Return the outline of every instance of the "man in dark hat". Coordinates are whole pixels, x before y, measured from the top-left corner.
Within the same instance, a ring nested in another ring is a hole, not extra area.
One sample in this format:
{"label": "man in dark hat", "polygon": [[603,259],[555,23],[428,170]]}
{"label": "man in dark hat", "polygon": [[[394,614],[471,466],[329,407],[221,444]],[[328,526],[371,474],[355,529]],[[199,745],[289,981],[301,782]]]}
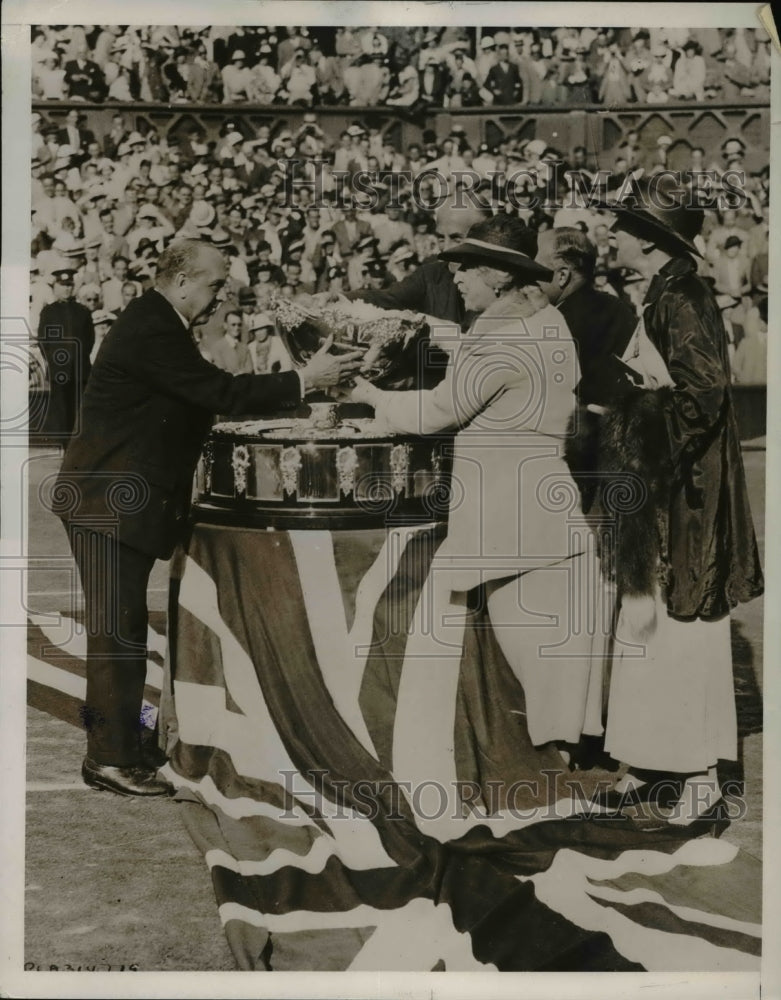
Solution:
{"label": "man in dark hat", "polygon": [[95,336],[90,310],[74,299],[74,268],[64,264],[53,271],[53,285],[54,301],[44,306],[41,310],[38,328],[38,343],[46,363],[49,389],[48,404],[41,433],[65,445],[76,428],[76,420],[83,391],[90,372],[90,354],[94,345]]}
{"label": "man in dark hat", "polygon": [[614,567],[621,613],[617,627],[618,640],[642,643],[646,662],[633,667],[619,655],[614,660],[605,744],[607,751],[630,766],[615,792],[648,798],[661,788],[653,772],[675,777],[682,791],[669,822],[689,825],[720,806],[716,759],[737,760],[737,730],[730,651],[729,610],[763,593],[763,583],[731,397],[727,337],[711,284],[697,273],[698,239],[705,215],[689,190],[677,187],[673,176],[637,183],[632,194],[613,207],[620,263],[632,264],[652,279],[643,305],[642,321],[624,357],[644,385],[606,413],[600,433],[600,467],[604,478],[633,476],[635,503],[616,513]]}

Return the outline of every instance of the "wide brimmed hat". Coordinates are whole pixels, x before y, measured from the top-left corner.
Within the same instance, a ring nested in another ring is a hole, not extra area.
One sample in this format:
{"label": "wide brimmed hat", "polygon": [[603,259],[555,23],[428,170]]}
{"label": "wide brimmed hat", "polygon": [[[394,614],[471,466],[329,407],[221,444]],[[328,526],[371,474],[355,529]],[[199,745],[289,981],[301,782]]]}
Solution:
{"label": "wide brimmed hat", "polygon": [[512,273],[526,275],[532,281],[543,280],[550,281],[554,275],[552,270],[536,262],[533,257],[536,252],[536,235],[529,230],[528,245],[525,252],[478,239],[468,237],[460,244],[439,254],[441,260],[487,266]]}
{"label": "wide brimmed hat", "polygon": [[[633,189],[622,200],[593,202],[590,207],[612,212],[617,215],[619,223],[635,235],[654,241],[662,240],[702,258],[702,253],[693,240],[701,233],[705,212],[696,204],[696,191],[681,186],[670,175],[660,174],[657,178],[635,178]],[[639,200],[635,195],[635,189],[641,195]]]}

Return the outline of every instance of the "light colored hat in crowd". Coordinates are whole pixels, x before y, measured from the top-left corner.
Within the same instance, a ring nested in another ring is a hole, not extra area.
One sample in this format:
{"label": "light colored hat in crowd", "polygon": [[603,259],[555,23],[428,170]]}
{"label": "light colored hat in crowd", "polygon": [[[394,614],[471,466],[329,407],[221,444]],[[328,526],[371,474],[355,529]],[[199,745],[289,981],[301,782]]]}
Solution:
{"label": "light colored hat in crowd", "polygon": [[120,144],[117,151],[117,155],[121,157],[122,156],[129,154],[133,152],[132,148],[129,143],[126,141]]}
{"label": "light colored hat in crowd", "polygon": [[90,187],[88,191],[85,194],[85,200],[89,202],[96,201],[108,197],[108,192],[104,186],[100,185],[95,185]]}
{"label": "light colored hat in crowd", "polygon": [[204,156],[208,154],[209,150],[207,144],[203,143],[193,142],[191,144],[191,148],[194,155],[199,156]]}
{"label": "light colored hat in crowd", "polygon": [[402,245],[398,247],[390,256],[388,260],[388,265],[393,266],[414,258],[415,254],[411,247]]}
{"label": "light colored hat in crowd", "polygon": [[274,196],[277,190],[277,188],[272,184],[268,183],[261,186],[260,191],[260,195],[265,198],[270,198]]}
{"label": "light colored hat in crowd", "polygon": [[108,325],[113,324],[117,317],[115,313],[108,310],[97,310],[92,313],[93,326]]}
{"label": "light colored hat in crowd", "polygon": [[189,219],[195,228],[201,229],[210,227],[214,222],[216,215],[214,207],[204,200],[197,200],[192,203]]}
{"label": "light colored hat in crowd", "polygon": [[481,49],[485,50],[490,49],[495,47],[495,41],[493,36],[487,35],[482,37],[480,44]]}
{"label": "light colored hat in crowd", "polygon": [[356,251],[360,251],[367,250],[378,245],[378,241],[376,237],[368,235],[361,238],[356,245]]}
{"label": "light colored hat in crowd", "polygon": [[67,160],[75,154],[75,150],[69,144],[64,144],[59,146],[57,152],[57,158],[60,159]]}
{"label": "light colored hat in crowd", "polygon": [[233,52],[231,57],[231,61],[237,61],[247,59],[245,54],[242,50],[238,49]]}
{"label": "light colored hat in crowd", "polygon": [[71,261],[85,255],[85,244],[81,241],[76,241],[71,246],[61,249],[60,251],[62,255],[66,260]]}
{"label": "light colored hat in crowd", "polygon": [[229,234],[224,229],[220,228],[212,230],[210,237],[212,244],[219,249],[223,249],[232,245],[232,240]]}
{"label": "light colored hat in crowd", "polygon": [[525,153],[532,156],[542,157],[549,145],[542,139],[534,139],[527,143],[525,149]]}
{"label": "light colored hat in crowd", "polygon": [[244,140],[243,134],[237,131],[232,131],[226,136],[225,143],[227,145],[231,145],[231,146],[242,143]]}
{"label": "light colored hat in crowd", "polygon": [[365,130],[361,126],[357,124],[353,124],[347,128],[347,134],[352,137],[357,137],[365,134]]}
{"label": "light colored hat in crowd", "polygon": [[138,145],[142,145],[146,146],[147,140],[137,131],[133,131],[128,137],[126,141],[128,145],[133,146]]}
{"label": "light colored hat in crowd", "polygon": [[304,240],[295,240],[288,245],[287,251],[288,255],[298,252],[302,252],[305,248]]}
{"label": "light colored hat in crowd", "polygon": [[95,249],[99,248],[102,244],[102,240],[100,236],[95,236],[85,242],[85,249]]}
{"label": "light colored hat in crowd", "polygon": [[275,325],[273,320],[267,312],[260,312],[252,315],[249,321],[249,330],[252,331],[265,328],[274,328]]}
{"label": "light colored hat in crowd", "polygon": [[156,220],[158,219],[158,213],[151,205],[141,206],[137,214],[137,218],[150,218]]}
{"label": "light colored hat in crowd", "polygon": [[207,174],[209,170],[209,168],[207,164],[200,162],[194,164],[190,169],[190,176],[195,177]]}
{"label": "light colored hat in crowd", "polygon": [[671,136],[664,134],[658,137],[656,141],[657,145],[667,147],[671,145],[673,141]]}

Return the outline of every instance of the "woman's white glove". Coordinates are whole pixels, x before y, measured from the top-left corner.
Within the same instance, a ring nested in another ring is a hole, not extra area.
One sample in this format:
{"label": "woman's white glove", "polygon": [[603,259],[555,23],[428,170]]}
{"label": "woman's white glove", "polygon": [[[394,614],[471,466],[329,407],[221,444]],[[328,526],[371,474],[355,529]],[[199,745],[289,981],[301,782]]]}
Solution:
{"label": "woman's white glove", "polygon": [[351,391],[350,398],[352,402],[364,403],[372,406],[376,406],[378,391],[375,386],[367,380],[361,377],[356,377],[354,386]]}

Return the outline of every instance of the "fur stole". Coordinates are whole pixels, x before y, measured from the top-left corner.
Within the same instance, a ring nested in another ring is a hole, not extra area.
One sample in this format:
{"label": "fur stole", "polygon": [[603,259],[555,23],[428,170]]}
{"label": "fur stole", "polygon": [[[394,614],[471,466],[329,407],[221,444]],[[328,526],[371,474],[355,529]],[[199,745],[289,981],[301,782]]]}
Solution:
{"label": "fur stole", "polygon": [[671,479],[671,469],[665,415],[671,389],[653,391],[638,389],[614,401],[602,415],[579,406],[570,418],[565,448],[565,459],[581,493],[583,510],[597,535],[604,576],[615,580],[619,595],[652,595],[660,582],[664,585],[667,561],[667,517]]}

